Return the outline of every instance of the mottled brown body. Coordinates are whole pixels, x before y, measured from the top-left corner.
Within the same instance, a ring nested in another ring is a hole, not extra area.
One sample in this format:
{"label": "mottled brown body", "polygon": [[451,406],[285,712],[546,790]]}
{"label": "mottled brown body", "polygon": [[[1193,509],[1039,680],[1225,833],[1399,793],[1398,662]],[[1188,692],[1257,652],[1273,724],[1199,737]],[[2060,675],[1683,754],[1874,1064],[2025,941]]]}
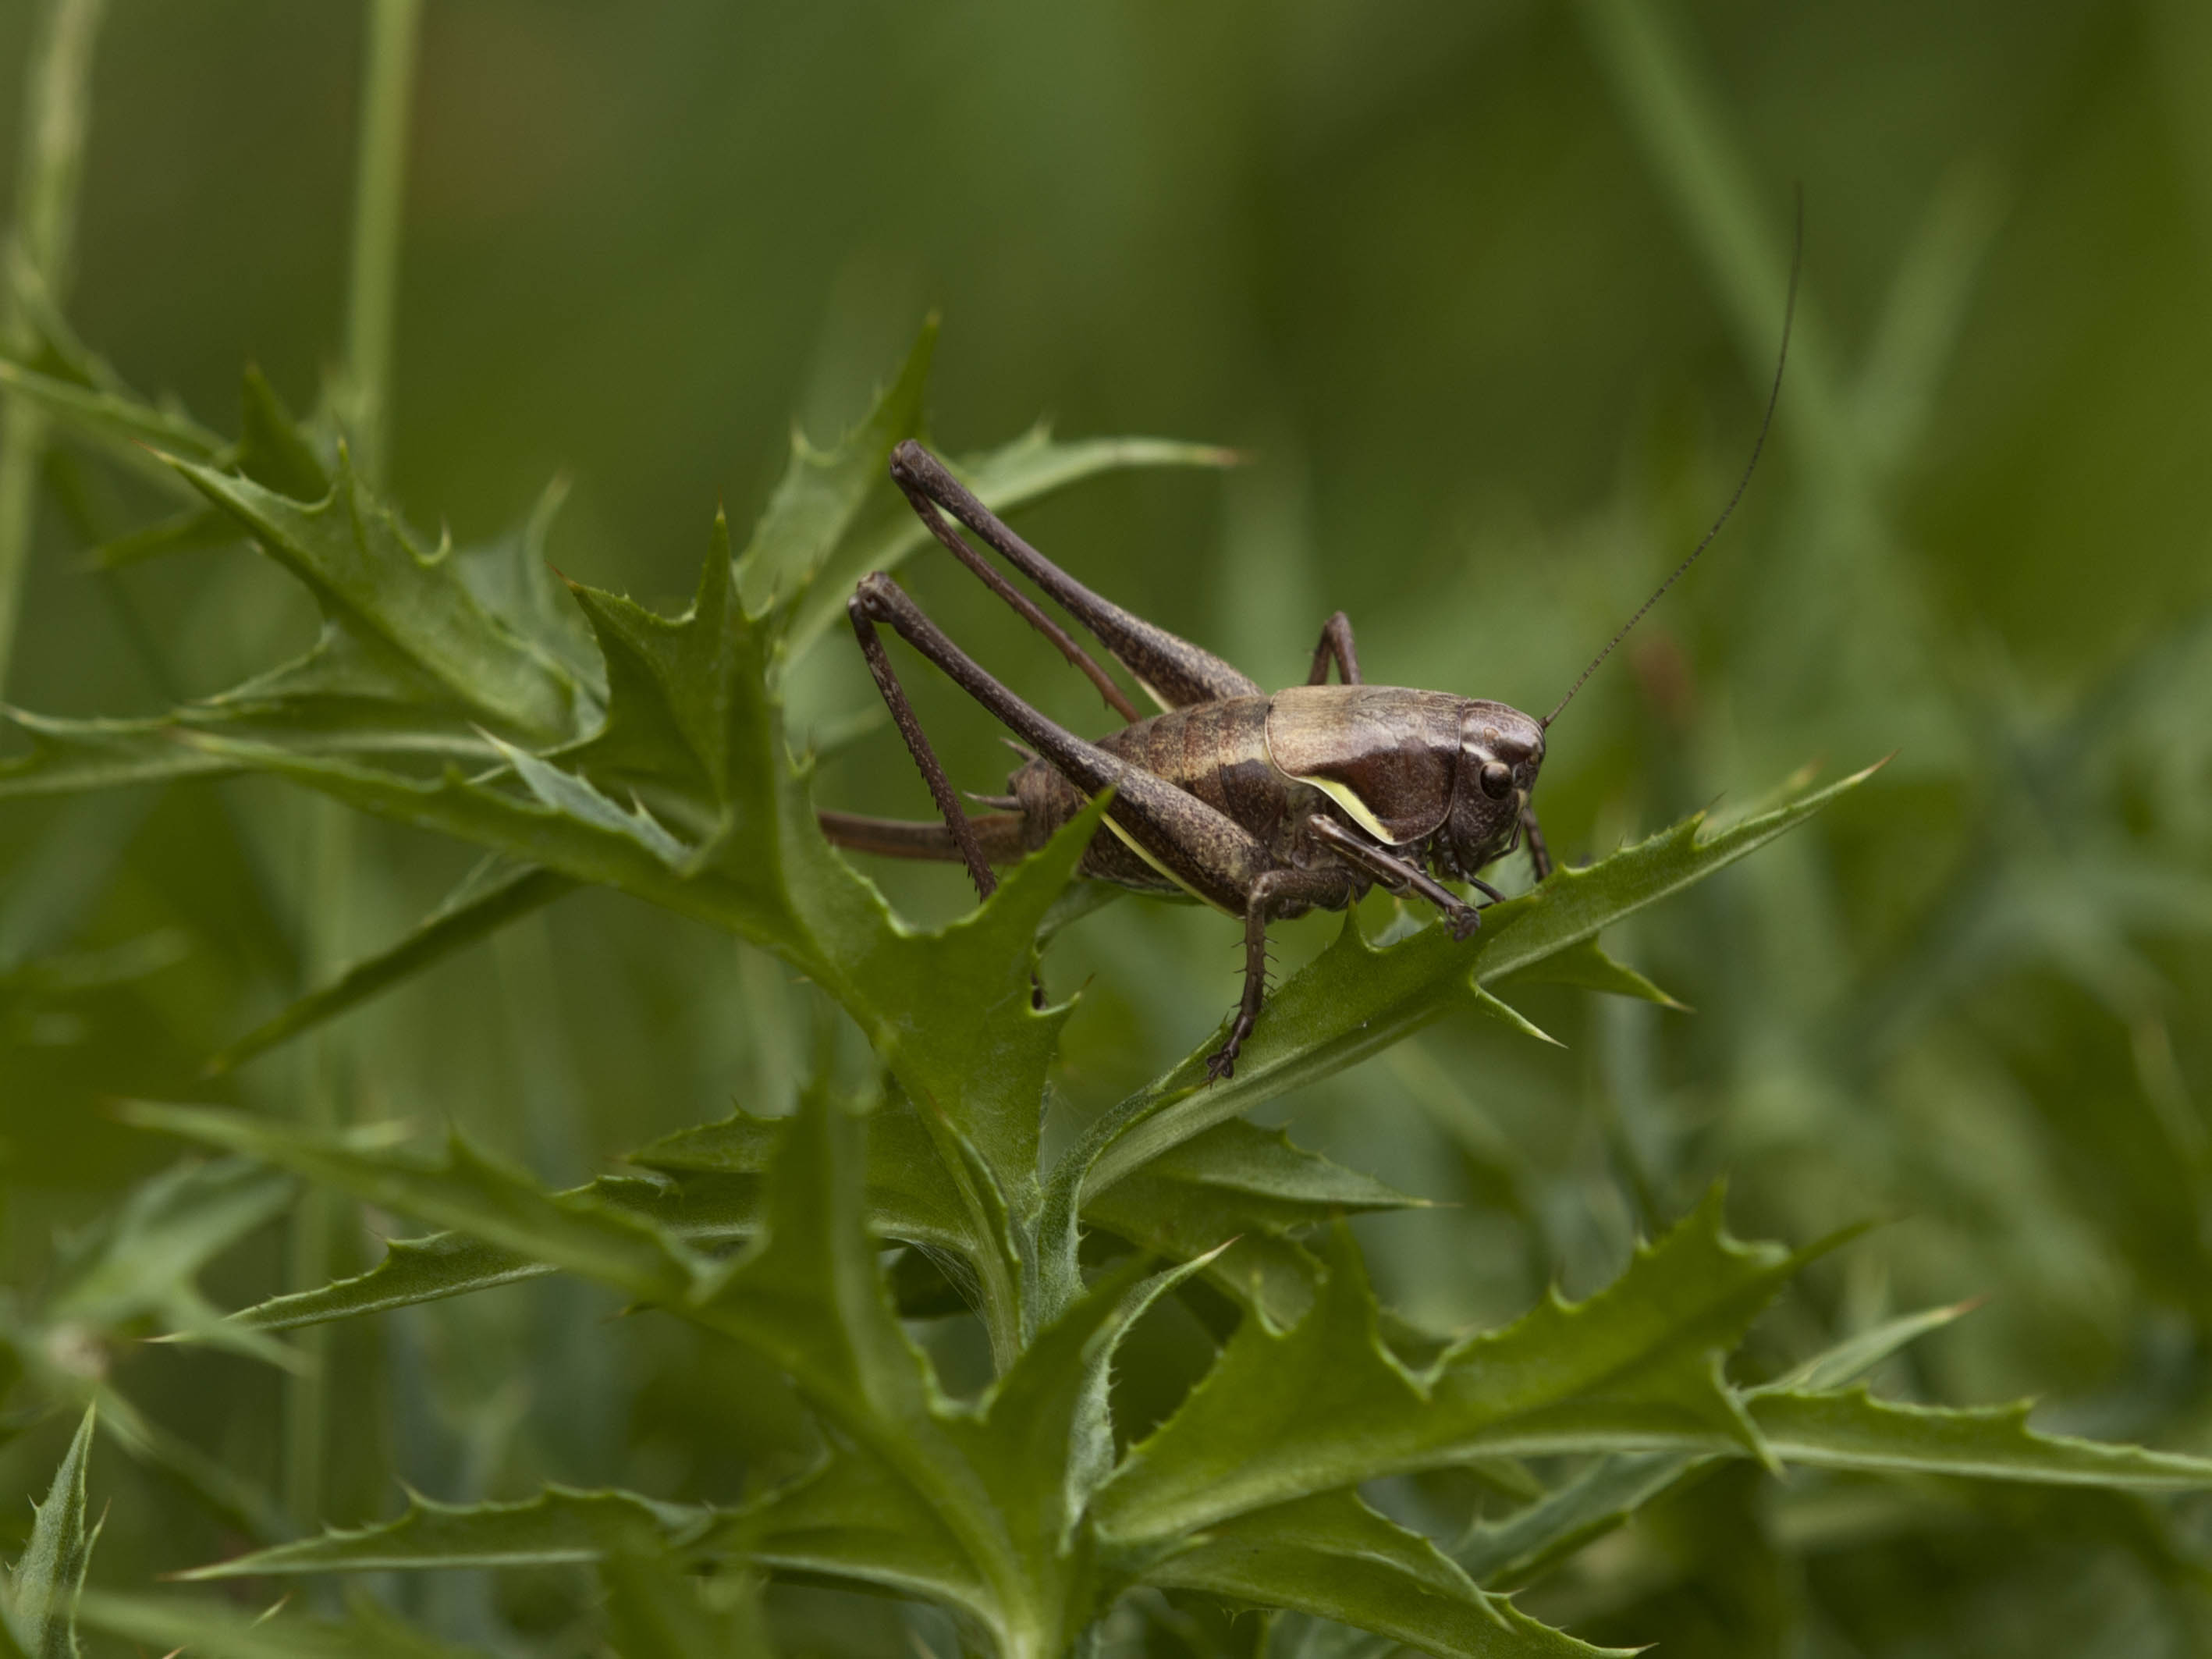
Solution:
{"label": "mottled brown body", "polygon": [[[1175,785],[1237,823],[1260,841],[1275,863],[1304,862],[1311,851],[1295,833],[1325,799],[1317,790],[1282,777],[1267,761],[1265,736],[1270,697],[1244,696],[1162,712],[1096,739],[1100,748]],[[1035,850],[1084,809],[1090,798],[1042,757],[1028,762],[1008,778],[1008,792],[1019,804],[1024,850]],[[1182,886],[1146,860],[1111,829],[1102,829],[1087,850],[1078,873],[1143,890],[1182,895]]]}
{"label": "mottled brown body", "polygon": [[[1094,739],[1098,748],[1171,784],[1236,823],[1260,842],[1272,867],[1308,870],[1340,866],[1339,850],[1312,828],[1317,817],[1383,841],[1404,857],[1460,874],[1451,846],[1437,839],[1448,819],[1464,731],[1471,722],[1498,743],[1497,717],[1526,720],[1504,706],[1404,687],[1310,685],[1169,709]],[[1050,763],[1037,757],[1010,775],[1007,793],[1017,804],[1022,850],[1033,852],[1081,811],[1090,798]],[[1078,873],[1146,891],[1182,894],[1187,886],[1146,859],[1110,827],[1094,837]],[[1534,769],[1512,794],[1513,811],[1495,815],[1503,845],[1468,849],[1477,866],[1510,850]],[[1354,866],[1349,902],[1373,885],[1374,872]],[[1245,905],[1201,894],[1232,914],[1243,915]]]}

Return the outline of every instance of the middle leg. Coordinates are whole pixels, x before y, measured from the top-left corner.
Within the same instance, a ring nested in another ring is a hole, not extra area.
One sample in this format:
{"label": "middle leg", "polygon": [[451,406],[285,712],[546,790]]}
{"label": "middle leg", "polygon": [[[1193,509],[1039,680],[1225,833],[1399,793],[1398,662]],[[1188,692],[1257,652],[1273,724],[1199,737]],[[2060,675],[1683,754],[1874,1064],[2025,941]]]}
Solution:
{"label": "middle leg", "polygon": [[1353,883],[1349,872],[1340,869],[1305,870],[1279,866],[1259,874],[1247,894],[1245,905],[1246,955],[1243,994],[1226,1041],[1206,1062],[1210,1083],[1231,1078],[1241,1047],[1252,1030],[1263,1004],[1267,985],[1267,927],[1271,917],[1316,908],[1341,908],[1353,897]]}
{"label": "middle leg", "polygon": [[1352,628],[1347,614],[1340,609],[1326,623],[1313,655],[1308,685],[1319,685],[1326,684],[1330,663],[1334,662],[1343,684],[1352,686],[1363,684]]}

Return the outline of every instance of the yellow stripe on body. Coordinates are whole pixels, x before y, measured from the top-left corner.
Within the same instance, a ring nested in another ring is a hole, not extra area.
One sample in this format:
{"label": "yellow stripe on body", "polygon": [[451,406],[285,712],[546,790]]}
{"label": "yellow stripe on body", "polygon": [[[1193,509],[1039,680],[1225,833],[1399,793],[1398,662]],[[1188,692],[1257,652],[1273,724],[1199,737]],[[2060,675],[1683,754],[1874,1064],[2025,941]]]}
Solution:
{"label": "yellow stripe on body", "polygon": [[1329,796],[1364,830],[1387,845],[1402,845],[1420,837],[1395,836],[1386,830],[1376,816],[1350,786],[1339,781],[1319,776],[1304,776],[1297,781],[1319,789]]}
{"label": "yellow stripe on body", "polygon": [[1224,915],[1234,917],[1237,914],[1196,889],[1164,864],[1127,830],[1111,817],[1109,813],[1105,821],[1107,827],[1147,865],[1172,884],[1194,898]]}

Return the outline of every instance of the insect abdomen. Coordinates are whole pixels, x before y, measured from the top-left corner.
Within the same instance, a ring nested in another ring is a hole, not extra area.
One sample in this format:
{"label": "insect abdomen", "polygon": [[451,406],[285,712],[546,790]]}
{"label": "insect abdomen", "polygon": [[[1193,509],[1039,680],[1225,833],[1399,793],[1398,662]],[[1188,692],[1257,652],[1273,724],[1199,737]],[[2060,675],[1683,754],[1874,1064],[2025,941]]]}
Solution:
{"label": "insect abdomen", "polygon": [[[1236,697],[1168,711],[1098,738],[1099,746],[1188,793],[1227,816],[1264,842],[1271,841],[1290,809],[1290,792],[1301,787],[1283,778],[1266,760],[1265,738],[1267,697]],[[1080,811],[1087,799],[1047,762],[1034,759],[1014,774],[1009,786],[1021,805],[1024,841],[1032,850]],[[1109,830],[1101,830],[1086,851],[1080,874],[1154,892],[1182,890]]]}
{"label": "insect abdomen", "polygon": [[1163,778],[1219,811],[1263,842],[1269,842],[1288,808],[1287,781],[1267,760],[1266,733],[1270,698],[1252,696],[1218,700],[1168,711],[1101,739],[1102,745]]}

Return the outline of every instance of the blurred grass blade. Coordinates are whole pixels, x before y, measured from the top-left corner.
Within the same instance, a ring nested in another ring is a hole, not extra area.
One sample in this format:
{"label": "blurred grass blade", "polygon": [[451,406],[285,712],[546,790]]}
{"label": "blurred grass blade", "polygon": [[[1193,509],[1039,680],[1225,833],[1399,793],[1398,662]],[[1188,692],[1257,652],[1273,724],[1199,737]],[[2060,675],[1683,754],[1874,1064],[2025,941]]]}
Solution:
{"label": "blurred grass blade", "polygon": [[601,1561],[598,1572],[606,1593],[605,1616],[609,1644],[623,1659],[770,1659],[774,1652],[762,1611],[759,1584],[750,1575],[726,1573],[706,1577],[685,1570],[679,1559],[665,1550],[624,1550]]}
{"label": "blurred grass blade", "polygon": [[225,514],[208,507],[195,507],[98,544],[84,554],[82,562],[86,568],[111,572],[173,554],[236,544],[241,538],[238,526]]}
{"label": "blurred grass blade", "polygon": [[301,998],[210,1059],[202,1075],[217,1077],[286,1041],[360,1005],[514,921],[536,911],[574,889],[574,881],[538,866],[502,862],[489,859],[429,916],[390,948],[350,966],[338,980]]}
{"label": "blurred grass blade", "polygon": [[1989,167],[1969,161],[1954,165],[1941,180],[1893,280],[1859,375],[1851,390],[1852,420],[1863,446],[1887,474],[1927,448],[1939,389],[1954,365],[1971,315],[1971,303],[1984,264],[2002,224],[2007,202]]}
{"label": "blurred grass blade", "polygon": [[[1671,192],[1715,289],[1721,294],[1746,368],[1761,386],[1771,374],[1786,285],[1783,258],[1789,245],[1777,222],[1757,204],[1779,197],[1755,183],[1743,146],[1729,133],[1720,98],[1701,72],[1678,24],[1662,0],[1579,0],[1577,10],[1601,70],[1662,185]],[[1805,423],[1810,453],[1843,460],[1852,453],[1855,435],[1840,407],[1838,375],[1815,307],[1802,296],[1790,353],[1789,397],[1794,421]]]}
{"label": "blurred grass blade", "polygon": [[[33,285],[51,297],[65,290],[76,228],[94,52],[106,0],[46,0],[38,9],[26,71],[14,221],[7,250],[8,269],[0,271],[0,349],[21,358],[36,349],[31,321],[20,293]],[[46,446],[46,416],[33,400],[11,394],[0,411],[0,696],[5,692],[35,532],[36,494]]]}
{"label": "blurred grass blade", "polygon": [[1893,1318],[1849,1337],[1770,1383],[1749,1391],[1754,1394],[1801,1390],[1820,1391],[1839,1388],[1865,1374],[1911,1343],[1972,1312],[1978,1304],[1972,1301],[1931,1308]]}
{"label": "blurred grass blade", "polygon": [[97,1593],[86,1595],[82,1608],[87,1625],[155,1653],[189,1653],[192,1659],[491,1659],[487,1650],[456,1645],[423,1635],[364,1598],[354,1602],[344,1622],[313,1619],[283,1611],[257,1615],[239,1611],[234,1602],[179,1595],[130,1595]]}

